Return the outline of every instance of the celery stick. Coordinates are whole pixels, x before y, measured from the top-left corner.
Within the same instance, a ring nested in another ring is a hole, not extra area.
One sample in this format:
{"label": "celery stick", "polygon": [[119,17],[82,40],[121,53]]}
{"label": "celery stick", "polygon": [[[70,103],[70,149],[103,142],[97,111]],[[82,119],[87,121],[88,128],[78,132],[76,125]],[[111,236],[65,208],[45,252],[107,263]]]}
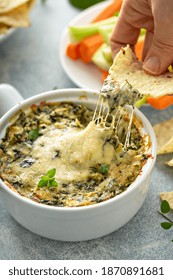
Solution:
{"label": "celery stick", "polygon": [[81,26],[70,26],[69,29],[69,34],[71,39],[74,40],[79,41],[85,38],[86,37],[93,35],[97,33],[100,27],[100,26],[104,26],[112,24],[113,25],[117,21],[117,17],[113,16],[105,20],[99,21],[98,22],[85,25]]}
{"label": "celery stick", "polygon": [[112,52],[110,46],[106,45],[108,46],[105,46],[105,48],[103,48],[102,52],[105,58],[108,62],[112,64],[113,62]]}
{"label": "celery stick", "polygon": [[140,36],[142,36],[146,34],[146,29],[142,28],[140,30]]}
{"label": "celery stick", "polygon": [[115,24],[111,24],[104,26],[99,27],[98,33],[99,32],[102,36],[103,38],[105,43],[109,44],[110,36],[114,27],[114,26],[116,23],[115,21]]}
{"label": "celery stick", "polygon": [[145,102],[146,104],[147,98],[149,96],[144,96],[144,97],[136,102],[135,105],[136,108],[140,108]]}
{"label": "celery stick", "polygon": [[108,71],[110,67],[113,64],[108,61],[107,60],[103,54],[103,50],[107,47],[107,44],[103,43],[105,44],[102,44],[101,46],[96,52],[93,56],[92,59],[93,63],[94,63],[100,68]]}
{"label": "celery stick", "polygon": [[69,27],[69,33],[70,39],[72,42],[76,40],[76,41],[80,42],[83,39],[89,36],[96,34],[98,32],[98,28],[95,26],[73,26]]}

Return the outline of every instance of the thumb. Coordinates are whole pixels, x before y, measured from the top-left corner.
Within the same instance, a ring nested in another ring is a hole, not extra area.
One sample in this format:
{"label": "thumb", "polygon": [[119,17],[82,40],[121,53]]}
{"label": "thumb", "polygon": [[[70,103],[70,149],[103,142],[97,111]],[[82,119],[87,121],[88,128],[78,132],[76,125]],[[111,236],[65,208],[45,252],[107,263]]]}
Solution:
{"label": "thumb", "polygon": [[160,41],[154,36],[153,39],[153,41],[151,45],[147,55],[144,61],[143,68],[147,73],[154,75],[159,75],[167,71],[168,67],[173,63],[173,43],[172,41],[172,45],[167,45]]}
{"label": "thumb", "polygon": [[151,7],[153,15],[154,21],[154,33],[152,37],[152,41],[146,55],[143,66],[143,69],[150,74],[155,75],[159,75],[165,72],[169,66],[173,63],[173,27],[172,29],[173,21],[172,13],[173,9],[173,0],[167,0],[165,1],[161,0],[151,0]]}

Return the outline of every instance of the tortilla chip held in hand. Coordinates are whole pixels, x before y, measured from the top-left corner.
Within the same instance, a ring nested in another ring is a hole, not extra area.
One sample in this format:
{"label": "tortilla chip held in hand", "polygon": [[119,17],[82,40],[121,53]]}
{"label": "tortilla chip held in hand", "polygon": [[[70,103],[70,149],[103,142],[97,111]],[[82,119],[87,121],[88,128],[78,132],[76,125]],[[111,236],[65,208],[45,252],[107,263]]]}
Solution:
{"label": "tortilla chip held in hand", "polygon": [[[163,96],[169,95],[173,95],[173,73],[169,72],[158,76],[153,76],[148,74],[143,70],[142,66],[142,62],[138,60],[129,45],[125,46],[127,47],[121,49],[115,58],[111,67],[109,71],[109,75],[111,79],[113,79],[121,85],[125,80],[129,82],[133,88],[139,91],[139,93],[145,96],[150,96],[156,98]],[[158,145],[158,154],[171,153],[173,152],[173,118],[169,120],[161,123],[154,126],[154,129],[156,134]],[[173,166],[173,159],[165,164]]]}
{"label": "tortilla chip held in hand", "polygon": [[150,75],[145,72],[142,67],[142,62],[138,60],[129,45],[121,49],[115,58],[113,64],[110,69],[109,72],[110,77],[121,84],[126,80],[131,84],[134,89],[136,89],[143,95],[151,96],[155,98],[167,95],[173,95],[173,73],[167,72],[163,75],[155,76]]}

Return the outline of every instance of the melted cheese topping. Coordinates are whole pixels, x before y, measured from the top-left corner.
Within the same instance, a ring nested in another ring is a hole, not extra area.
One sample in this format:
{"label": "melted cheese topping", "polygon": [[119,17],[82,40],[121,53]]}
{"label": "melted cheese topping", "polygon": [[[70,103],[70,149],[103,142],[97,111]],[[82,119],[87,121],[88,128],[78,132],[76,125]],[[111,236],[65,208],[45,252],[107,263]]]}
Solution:
{"label": "melted cheese topping", "polygon": [[[93,121],[84,129],[68,128],[64,130],[59,130],[59,129],[50,131],[37,139],[34,143],[32,154],[32,158],[36,160],[34,164],[29,169],[27,173],[23,173],[23,168],[16,164],[14,164],[12,169],[14,173],[21,174],[20,176],[24,182],[36,185],[39,181],[40,175],[45,174],[47,170],[55,167],[57,171],[56,178],[59,184],[70,182],[78,179],[78,181],[86,179],[90,172],[89,168],[98,164],[111,163],[115,154],[115,151],[112,145],[108,142],[106,140],[110,139],[113,133],[113,130],[99,126],[97,126]],[[60,152],[61,157],[55,158],[56,150]]]}

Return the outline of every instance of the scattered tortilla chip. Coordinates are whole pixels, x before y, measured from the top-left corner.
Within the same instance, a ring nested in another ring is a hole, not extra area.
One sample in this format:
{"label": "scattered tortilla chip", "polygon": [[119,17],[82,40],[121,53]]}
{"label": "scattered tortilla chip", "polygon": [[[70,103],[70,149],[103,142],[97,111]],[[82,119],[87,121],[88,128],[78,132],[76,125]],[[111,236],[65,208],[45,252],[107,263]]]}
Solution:
{"label": "scattered tortilla chip", "polygon": [[0,34],[4,34],[8,32],[9,28],[26,27],[30,26],[29,13],[34,4],[35,4],[36,0],[0,0]]}
{"label": "scattered tortilla chip", "polygon": [[20,6],[30,1],[31,0],[1,0],[0,3],[0,14],[6,13],[11,11]]}
{"label": "scattered tortilla chip", "polygon": [[0,23],[2,23],[10,26],[11,27],[26,27],[30,25],[30,22],[28,12],[28,8],[26,4],[23,5],[17,8],[12,11],[0,15]]}
{"label": "scattered tortilla chip", "polygon": [[162,147],[158,151],[157,153],[159,154],[172,153],[173,151],[173,135],[170,140]]}
{"label": "scattered tortilla chip", "polygon": [[3,34],[7,33],[7,32],[9,28],[10,27],[2,23],[0,23],[0,35]]}
{"label": "scattered tortilla chip", "polygon": [[160,198],[162,201],[165,200],[169,203],[171,209],[173,210],[173,192],[161,192],[160,194]]}
{"label": "scattered tortilla chip", "polygon": [[28,3],[28,7],[29,11],[32,9],[36,2],[36,0],[30,0]]}
{"label": "scattered tortilla chip", "polygon": [[173,118],[172,118],[168,120],[155,125],[154,128],[153,126],[156,135],[158,147],[158,154],[170,153],[173,152]]}
{"label": "scattered tortilla chip", "polygon": [[165,163],[168,165],[172,167],[173,165],[173,159],[167,162]]}
{"label": "scattered tortilla chip", "polygon": [[121,84],[126,80],[131,84],[133,88],[138,90],[141,94],[146,95],[150,95],[153,97],[159,97],[161,96],[173,94],[173,73],[168,72],[162,75],[157,76],[153,76],[146,73],[144,71],[142,68],[142,62],[137,60],[136,56],[128,45],[127,47],[121,49],[114,60],[113,64],[111,67],[109,72],[110,76]]}

